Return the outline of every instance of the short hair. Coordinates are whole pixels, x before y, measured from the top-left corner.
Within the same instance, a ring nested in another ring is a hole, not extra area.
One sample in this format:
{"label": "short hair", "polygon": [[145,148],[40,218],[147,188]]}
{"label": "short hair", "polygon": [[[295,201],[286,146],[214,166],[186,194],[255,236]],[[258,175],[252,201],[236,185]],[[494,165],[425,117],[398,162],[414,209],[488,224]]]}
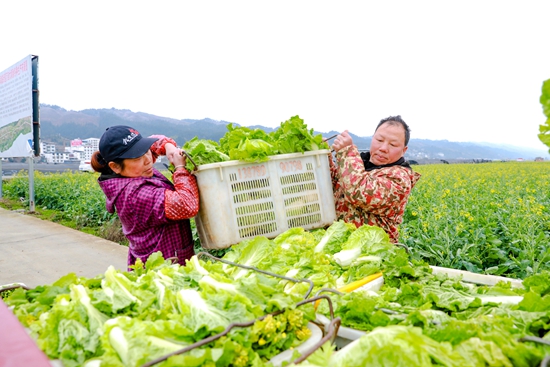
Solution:
{"label": "short hair", "polygon": [[398,116],[392,116],[382,119],[377,126],[375,130],[375,132],[377,131],[380,126],[386,123],[390,124],[391,125],[400,125],[404,128],[405,134],[405,146],[407,146],[410,138],[410,129],[406,122],[402,119],[400,115],[396,115]]}

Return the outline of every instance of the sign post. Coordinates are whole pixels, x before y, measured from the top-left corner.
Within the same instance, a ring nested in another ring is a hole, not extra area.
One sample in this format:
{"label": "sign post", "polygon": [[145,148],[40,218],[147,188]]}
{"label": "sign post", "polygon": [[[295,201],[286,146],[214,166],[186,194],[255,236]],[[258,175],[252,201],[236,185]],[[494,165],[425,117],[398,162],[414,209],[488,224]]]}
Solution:
{"label": "sign post", "polygon": [[[38,56],[30,55],[0,73],[0,158],[17,157],[29,158],[29,197],[30,211],[34,211],[34,173],[33,156],[40,154],[39,131],[39,119]],[[0,197],[1,195],[1,179],[0,181]]]}
{"label": "sign post", "polygon": [[34,213],[35,209],[35,203],[34,182],[34,158],[30,156],[29,161],[29,171],[28,175],[29,181],[29,211]]}

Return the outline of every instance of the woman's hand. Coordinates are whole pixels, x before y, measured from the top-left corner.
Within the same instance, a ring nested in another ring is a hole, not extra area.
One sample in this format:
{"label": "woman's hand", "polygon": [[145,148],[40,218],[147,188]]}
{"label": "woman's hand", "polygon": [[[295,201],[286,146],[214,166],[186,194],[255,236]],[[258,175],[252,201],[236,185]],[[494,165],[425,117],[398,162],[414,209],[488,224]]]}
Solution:
{"label": "woman's hand", "polygon": [[[181,149],[177,147],[170,143],[167,143],[165,146],[166,152],[166,156],[170,163],[172,163],[174,166],[179,168],[175,168],[177,169],[184,168],[186,163],[186,157]],[[181,165],[183,167],[177,167]]]}
{"label": "woman's hand", "polygon": [[353,144],[353,143],[352,139],[347,130],[346,130],[337,136],[331,148],[337,151]]}

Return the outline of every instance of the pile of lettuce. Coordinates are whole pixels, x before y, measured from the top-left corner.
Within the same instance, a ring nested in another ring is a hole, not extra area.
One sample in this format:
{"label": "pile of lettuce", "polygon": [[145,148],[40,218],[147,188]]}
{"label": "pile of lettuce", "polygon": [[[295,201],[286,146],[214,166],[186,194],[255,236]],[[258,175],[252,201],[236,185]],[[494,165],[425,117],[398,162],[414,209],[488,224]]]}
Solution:
{"label": "pile of lettuce", "polygon": [[[316,318],[313,304],[295,306],[312,292],[308,282],[290,281],[218,261],[206,261],[207,257],[193,257],[184,267],[166,262],[158,253],[152,255],[145,264],[138,262],[132,272],[118,271],[111,267],[105,273],[93,278],[83,278],[70,274],[49,285],[29,290],[17,289],[5,299],[22,324],[30,330],[38,345],[51,359],[60,359],[64,366],[83,366],[98,361],[107,366],[137,366],[222,332],[232,323],[258,320],[266,315],[284,311],[273,317],[267,316],[252,327],[234,329],[225,336],[203,347],[171,357],[157,365],[269,366],[269,359],[282,351],[294,348],[311,334],[306,324]],[[272,240],[262,237],[247,240],[233,247],[222,259],[263,269],[298,280],[308,278],[314,285],[314,291],[326,287],[337,287],[387,268],[400,261],[406,265],[405,251],[391,244],[386,233],[380,228],[368,226],[358,228],[340,221],[335,223],[326,230],[320,229],[310,232],[294,227]]]}
{"label": "pile of lettuce", "polygon": [[[477,285],[463,282],[460,277],[455,277],[440,273],[433,273],[431,267],[417,262],[412,271],[402,272],[396,279],[388,272],[384,272],[384,285],[377,291],[359,289],[354,292],[333,295],[333,302],[337,307],[337,315],[342,317],[343,325],[360,330],[369,331],[376,327],[404,323],[419,326],[446,321],[452,318],[463,320],[489,315],[493,317],[505,316],[515,322],[514,329],[540,336],[546,334],[543,330],[550,329],[550,292],[550,273],[545,272],[526,278],[523,282],[523,288],[512,288],[510,283],[500,282],[493,286]],[[533,327],[532,322],[538,325]]]}
{"label": "pile of lettuce", "polygon": [[182,349],[209,337],[219,335],[233,323],[251,323],[250,327],[236,327],[225,335],[204,346],[168,358],[157,366],[258,366],[269,365],[269,359],[285,350],[294,348],[310,336],[312,331],[306,325],[316,317],[312,303],[296,307],[305,294],[283,293],[279,279],[257,273],[238,279],[226,277],[221,263],[204,261],[195,256],[184,266],[169,263],[157,253],[151,256],[145,265],[138,261],[133,272],[118,271],[111,267],[103,274],[95,278],[80,278],[70,274],[47,286],[40,286],[32,290],[16,289],[5,300],[23,325],[29,329],[38,346],[52,360],[60,359],[65,367],[94,365],[99,362],[104,366],[138,366]]}
{"label": "pile of lettuce", "polygon": [[[360,366],[369,365],[402,366],[538,366],[546,355],[550,355],[550,346],[541,343],[550,341],[550,273],[543,273],[524,279],[522,288],[512,288],[511,283],[501,282],[493,286],[484,286],[463,282],[460,277],[434,272],[428,264],[410,259],[405,250],[390,243],[385,232],[376,227],[364,226],[358,228],[340,221],[323,230],[305,231],[299,228],[290,229],[273,240],[257,237],[234,246],[223,258],[291,277],[309,279],[315,284],[314,294],[326,288],[336,289],[372,274],[383,272],[384,286],[377,292],[359,289],[349,293],[330,293],[336,316],[341,318],[342,326],[366,332],[365,336],[336,352],[333,345],[321,349],[299,366]],[[237,279],[248,274],[248,270],[227,268],[228,274]],[[329,308],[327,303],[320,303],[316,311],[328,319]],[[299,285],[288,283],[284,291],[291,292]],[[543,338],[537,342],[522,340],[527,337]]]}
{"label": "pile of lettuce", "polygon": [[[223,332],[230,323],[256,321],[253,327],[237,328],[207,345],[182,354],[177,354],[158,364],[162,366],[190,365],[231,366],[269,366],[271,358],[282,351],[294,348],[310,335],[307,323],[317,318],[320,323],[329,316],[328,302],[295,307],[302,299],[327,291],[337,316],[344,327],[365,331],[365,335],[339,350],[328,343],[299,365],[329,367],[374,365],[395,366],[536,366],[550,353],[550,347],[527,338],[550,341],[550,273],[541,273],[525,279],[522,288],[512,288],[511,284],[502,282],[490,287],[464,283],[461,278],[434,272],[428,264],[410,259],[406,250],[391,243],[387,234],[381,228],[364,225],[359,228],[339,220],[326,229],[307,231],[302,228],[290,229],[273,239],[258,237],[233,245],[220,261],[213,261],[205,255],[195,256],[184,267],[165,262],[157,253],[144,265],[138,262],[133,272],[120,272],[110,268],[100,276],[90,279],[67,275],[51,285],[28,290],[19,289],[10,294],[6,300],[22,323],[29,329],[40,347],[51,359],[61,359],[65,366],[79,366],[98,361],[107,366],[137,366]],[[385,284],[377,291],[359,289],[348,293],[328,292],[326,288],[337,289],[382,271]],[[285,278],[271,276],[267,273],[279,274]],[[281,311],[275,316],[264,316]]]}
{"label": "pile of lettuce", "polygon": [[[486,317],[466,320],[454,319],[421,327],[402,324],[376,327],[376,328],[337,351],[332,345],[324,345],[299,366],[336,367],[371,366],[452,366],[460,367],[507,366],[536,366],[543,365],[541,362],[550,355],[550,345],[521,338],[522,332],[514,329],[514,322],[503,317]],[[541,341],[550,342],[549,337],[545,336]]]}
{"label": "pile of lettuce", "polygon": [[399,366],[443,366],[456,367],[501,366],[509,367],[518,366],[542,366],[541,362],[550,352],[550,346],[536,343],[517,341],[505,326],[486,318],[480,322],[456,322],[447,324],[435,330],[428,330],[417,327],[398,325],[379,327],[337,351],[328,343],[313,353],[300,367],[324,367]]}
{"label": "pile of lettuce", "polygon": [[[245,240],[234,246],[223,256],[224,260],[246,265],[292,278],[310,280],[314,285],[314,293],[323,288],[338,289],[352,282],[382,271],[397,273],[409,270],[408,256],[405,250],[392,244],[386,232],[378,227],[366,225],[356,228],[353,224],[337,221],[326,229],[307,231],[299,227],[289,229],[272,240],[260,236]],[[236,280],[251,272],[247,270],[226,266],[225,272]],[[303,284],[293,285],[288,284],[287,288],[296,286],[303,287]]]}
{"label": "pile of lettuce", "polygon": [[[183,148],[196,165],[200,165],[233,160],[237,160],[249,162],[260,162],[268,160],[268,156],[290,153],[299,153],[329,148],[328,144],[323,141],[322,135],[314,133],[313,129],[308,129],[304,121],[297,116],[293,116],[289,120],[282,122],[277,130],[269,133],[257,128],[253,129],[245,127],[236,127],[231,124],[226,125],[228,130],[219,142],[195,137],[184,144]],[[187,160],[186,169],[193,170],[194,166],[191,160]]]}

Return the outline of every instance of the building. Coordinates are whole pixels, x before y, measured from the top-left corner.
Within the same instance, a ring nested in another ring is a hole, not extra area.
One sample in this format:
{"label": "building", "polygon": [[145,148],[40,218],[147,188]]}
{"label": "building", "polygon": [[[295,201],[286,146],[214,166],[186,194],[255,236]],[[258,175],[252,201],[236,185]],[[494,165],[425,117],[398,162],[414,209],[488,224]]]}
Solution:
{"label": "building", "polygon": [[79,161],[90,161],[93,153],[99,149],[99,138],[90,138],[86,139],[72,139],[69,146],[64,148],[64,152],[57,152],[56,145],[43,142],[41,142],[41,154],[45,159],[47,163],[59,163]]}
{"label": "building", "polygon": [[84,158],[82,159],[87,161],[92,159],[91,158],[91,157],[95,151],[99,150],[99,138],[89,138],[83,140],[84,154]]}
{"label": "building", "polygon": [[56,149],[56,146],[53,144],[43,143],[45,142],[40,142],[40,149],[42,154],[53,153],[55,153]]}
{"label": "building", "polygon": [[47,163],[51,163],[55,164],[60,163],[65,163],[65,162],[70,160],[69,153],[65,152],[56,152],[52,153],[47,153],[43,154],[44,158],[45,158]]}

